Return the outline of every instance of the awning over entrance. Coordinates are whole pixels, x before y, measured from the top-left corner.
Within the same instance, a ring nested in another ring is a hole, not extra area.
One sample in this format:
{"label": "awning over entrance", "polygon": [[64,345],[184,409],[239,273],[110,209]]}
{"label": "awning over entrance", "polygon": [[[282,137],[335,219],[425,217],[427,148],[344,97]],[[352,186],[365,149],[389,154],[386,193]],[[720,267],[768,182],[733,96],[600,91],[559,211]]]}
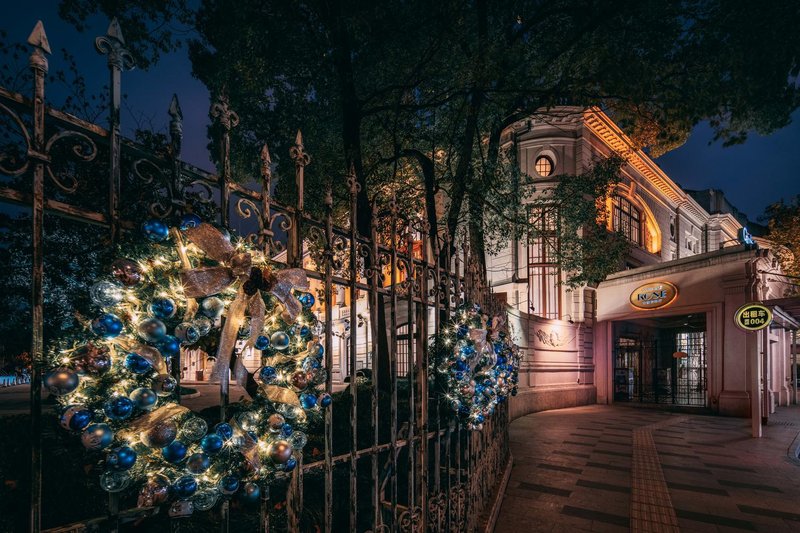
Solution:
{"label": "awning over entrance", "polygon": [[764,301],[764,304],[774,308],[778,308],[782,312],[780,318],[776,316],[774,321],[786,322],[779,324],[787,329],[795,330],[800,328],[800,295],[792,297],[769,299]]}

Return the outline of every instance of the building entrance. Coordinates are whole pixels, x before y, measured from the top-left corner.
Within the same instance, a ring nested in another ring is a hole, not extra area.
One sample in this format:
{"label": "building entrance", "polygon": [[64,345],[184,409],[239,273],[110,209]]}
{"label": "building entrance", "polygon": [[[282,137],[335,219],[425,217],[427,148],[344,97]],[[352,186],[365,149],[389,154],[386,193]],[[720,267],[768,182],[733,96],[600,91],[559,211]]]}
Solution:
{"label": "building entrance", "polygon": [[614,323],[614,400],[620,402],[627,401],[634,402],[671,404],[701,407],[707,406],[707,342],[705,313],[670,317],[664,317],[626,321]]}

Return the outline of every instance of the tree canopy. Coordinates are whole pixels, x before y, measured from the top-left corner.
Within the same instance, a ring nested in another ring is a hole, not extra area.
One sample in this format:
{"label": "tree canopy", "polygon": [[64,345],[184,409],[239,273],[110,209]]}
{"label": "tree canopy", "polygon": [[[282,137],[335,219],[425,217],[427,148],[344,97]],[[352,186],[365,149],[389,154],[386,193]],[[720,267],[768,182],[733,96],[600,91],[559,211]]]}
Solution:
{"label": "tree canopy", "polygon": [[[603,108],[627,131],[638,145],[656,156],[683,143],[696,123],[708,120],[721,143],[741,143],[751,131],[767,133],[786,125],[798,103],[798,64],[800,9],[793,1],[761,4],[755,17],[752,3],[742,0],[623,1],[575,0],[386,0],[381,2],[320,0],[202,0],[193,20],[195,35],[189,49],[195,75],[216,95],[225,93],[242,120],[234,132],[234,170],[241,177],[256,175],[258,146],[267,141],[278,159],[297,128],[303,128],[308,151],[316,158],[307,175],[308,192],[321,191],[323,182],[338,182],[351,165],[362,187],[359,196],[360,230],[369,231],[370,200],[395,195],[411,209],[418,205],[452,235],[467,224],[477,259],[483,261],[486,228],[500,213],[497,201],[513,173],[501,168],[514,162],[502,152],[514,148],[500,144],[501,134],[513,121],[564,103]],[[93,11],[139,21],[158,21],[155,31],[125,31],[130,44],[146,63],[181,37],[164,29],[166,23],[192,21],[183,1],[166,0],[141,3],[62,0],[62,8],[76,12],[67,19],[79,23]],[[305,201],[312,210],[318,203],[313,196]],[[437,209],[436,194],[448,198]]]}
{"label": "tree canopy", "polygon": [[788,283],[795,288],[794,293],[800,293],[800,195],[786,201],[776,202],[767,208],[764,219],[768,220],[769,232],[767,236],[775,245],[773,251],[779,259],[783,272],[790,277]]}

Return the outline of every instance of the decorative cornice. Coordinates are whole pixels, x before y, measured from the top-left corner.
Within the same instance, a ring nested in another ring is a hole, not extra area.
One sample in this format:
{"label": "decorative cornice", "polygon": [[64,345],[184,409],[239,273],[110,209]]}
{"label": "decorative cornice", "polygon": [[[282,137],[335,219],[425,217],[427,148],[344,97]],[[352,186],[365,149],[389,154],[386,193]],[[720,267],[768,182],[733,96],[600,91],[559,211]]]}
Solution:
{"label": "decorative cornice", "polygon": [[586,126],[592,133],[612,150],[624,157],[628,163],[668,199],[676,207],[680,207],[701,219],[706,219],[710,216],[698,203],[688,195],[644,152],[634,147],[632,140],[599,108],[594,107],[584,110],[584,122]]}

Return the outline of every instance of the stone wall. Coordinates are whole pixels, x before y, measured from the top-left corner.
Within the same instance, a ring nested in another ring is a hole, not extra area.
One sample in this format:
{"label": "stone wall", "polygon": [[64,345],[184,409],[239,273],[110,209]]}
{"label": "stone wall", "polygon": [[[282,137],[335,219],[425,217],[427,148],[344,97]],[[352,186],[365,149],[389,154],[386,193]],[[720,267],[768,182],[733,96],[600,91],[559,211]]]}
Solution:
{"label": "stone wall", "polygon": [[525,415],[541,411],[587,405],[596,403],[596,389],[594,385],[578,385],[569,387],[547,388],[532,388],[520,390],[517,396],[510,398],[510,416],[512,420]]}

